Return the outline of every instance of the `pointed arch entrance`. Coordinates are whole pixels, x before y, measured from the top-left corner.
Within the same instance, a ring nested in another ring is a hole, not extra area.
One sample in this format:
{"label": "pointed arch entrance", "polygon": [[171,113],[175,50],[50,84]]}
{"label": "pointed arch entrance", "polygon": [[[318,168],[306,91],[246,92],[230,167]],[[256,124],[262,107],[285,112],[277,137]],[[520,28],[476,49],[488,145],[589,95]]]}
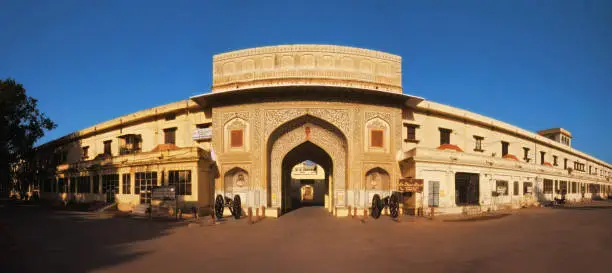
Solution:
{"label": "pointed arch entrance", "polygon": [[[281,211],[285,213],[303,206],[302,194],[301,190],[307,186],[312,192],[312,199],[319,201],[315,204],[323,206],[330,195],[329,188],[329,177],[333,176],[333,166],[331,157],[320,147],[309,141],[307,141],[293,148],[284,158],[282,162],[281,195],[282,198]],[[294,166],[307,160],[315,163],[323,168],[324,178],[322,181],[305,181],[293,179],[291,175]]]}
{"label": "pointed arch entrance", "polygon": [[346,138],[340,130],[330,123],[322,119],[308,115],[304,115],[280,125],[270,135],[267,142],[268,160],[267,175],[267,202],[269,207],[285,211],[291,208],[290,195],[284,195],[283,186],[292,166],[290,163],[301,159],[305,160],[315,156],[321,162],[315,162],[319,164],[327,164],[326,177],[327,190],[330,210],[335,207],[345,207],[345,197],[347,169],[347,143]]}

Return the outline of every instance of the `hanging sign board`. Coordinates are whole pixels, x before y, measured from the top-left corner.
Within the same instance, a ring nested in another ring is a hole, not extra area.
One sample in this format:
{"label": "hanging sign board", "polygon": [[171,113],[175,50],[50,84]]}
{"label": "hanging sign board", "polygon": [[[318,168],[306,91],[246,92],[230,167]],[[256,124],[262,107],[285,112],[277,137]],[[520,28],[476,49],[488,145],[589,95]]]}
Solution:
{"label": "hanging sign board", "polygon": [[157,200],[169,201],[173,201],[176,199],[176,195],[174,186],[156,186],[152,188],[152,199]]}
{"label": "hanging sign board", "polygon": [[152,187],[151,192],[151,217],[169,217],[175,215],[177,204],[176,194],[175,187],[167,185],[168,186],[156,186]]}
{"label": "hanging sign board", "polygon": [[398,182],[398,191],[403,192],[422,192],[423,190],[424,179],[405,178],[401,178]]}

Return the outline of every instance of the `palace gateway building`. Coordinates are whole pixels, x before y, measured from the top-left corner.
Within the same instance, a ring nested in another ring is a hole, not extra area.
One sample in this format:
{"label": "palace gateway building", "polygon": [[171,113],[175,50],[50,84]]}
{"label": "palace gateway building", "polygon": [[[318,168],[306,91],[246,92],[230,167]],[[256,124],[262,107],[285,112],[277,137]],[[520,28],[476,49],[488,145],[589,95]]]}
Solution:
{"label": "palace gateway building", "polygon": [[151,188],[160,185],[175,185],[181,208],[212,208],[215,196],[241,197],[243,208],[264,208],[266,216],[276,217],[304,205],[320,205],[337,216],[347,216],[356,207],[360,213],[371,206],[374,195],[385,197],[399,191],[404,212],[411,213],[436,207],[436,213],[456,213],[524,207],[563,197],[575,201],[605,198],[611,193],[612,165],[572,148],[572,134],[563,128],[554,128],[534,133],[491,118],[403,93],[401,57],[379,51],[331,45],[281,45],[239,50],[213,56],[213,83],[211,92],[116,118],[73,133],[38,147],[41,164],[50,164],[55,170],[39,177],[41,198],[82,202],[104,201],[117,204],[120,210],[133,210],[151,202]]}

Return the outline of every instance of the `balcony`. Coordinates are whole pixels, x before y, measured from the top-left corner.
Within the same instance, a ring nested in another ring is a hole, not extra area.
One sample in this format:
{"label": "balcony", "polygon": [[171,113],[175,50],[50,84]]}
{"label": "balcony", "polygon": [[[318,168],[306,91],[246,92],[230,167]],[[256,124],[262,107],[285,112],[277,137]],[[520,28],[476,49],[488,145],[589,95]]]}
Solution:
{"label": "balcony", "polygon": [[124,147],[120,147],[119,152],[120,155],[124,155],[140,153],[142,149],[138,148]]}
{"label": "balcony", "polygon": [[57,171],[62,172],[74,172],[90,170],[94,170],[108,166],[120,166],[141,165],[190,160],[212,160],[210,152],[197,147],[189,147],[185,148],[178,148],[173,150],[144,152],[138,151],[116,156],[112,156],[107,154],[101,154],[91,160],[59,165],[57,167]]}

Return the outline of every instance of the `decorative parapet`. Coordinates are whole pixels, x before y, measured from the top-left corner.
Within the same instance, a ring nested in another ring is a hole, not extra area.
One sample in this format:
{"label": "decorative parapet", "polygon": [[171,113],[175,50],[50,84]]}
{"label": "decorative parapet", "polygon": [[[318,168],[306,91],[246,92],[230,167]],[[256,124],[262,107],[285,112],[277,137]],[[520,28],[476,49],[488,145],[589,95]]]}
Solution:
{"label": "decorative parapet", "polygon": [[216,92],[263,87],[282,86],[307,86],[312,85],[357,88],[402,93],[401,76],[401,57],[396,55],[372,50],[350,47],[330,45],[283,45],[279,46],[270,46],[239,50],[213,56],[213,82],[212,91]]}

